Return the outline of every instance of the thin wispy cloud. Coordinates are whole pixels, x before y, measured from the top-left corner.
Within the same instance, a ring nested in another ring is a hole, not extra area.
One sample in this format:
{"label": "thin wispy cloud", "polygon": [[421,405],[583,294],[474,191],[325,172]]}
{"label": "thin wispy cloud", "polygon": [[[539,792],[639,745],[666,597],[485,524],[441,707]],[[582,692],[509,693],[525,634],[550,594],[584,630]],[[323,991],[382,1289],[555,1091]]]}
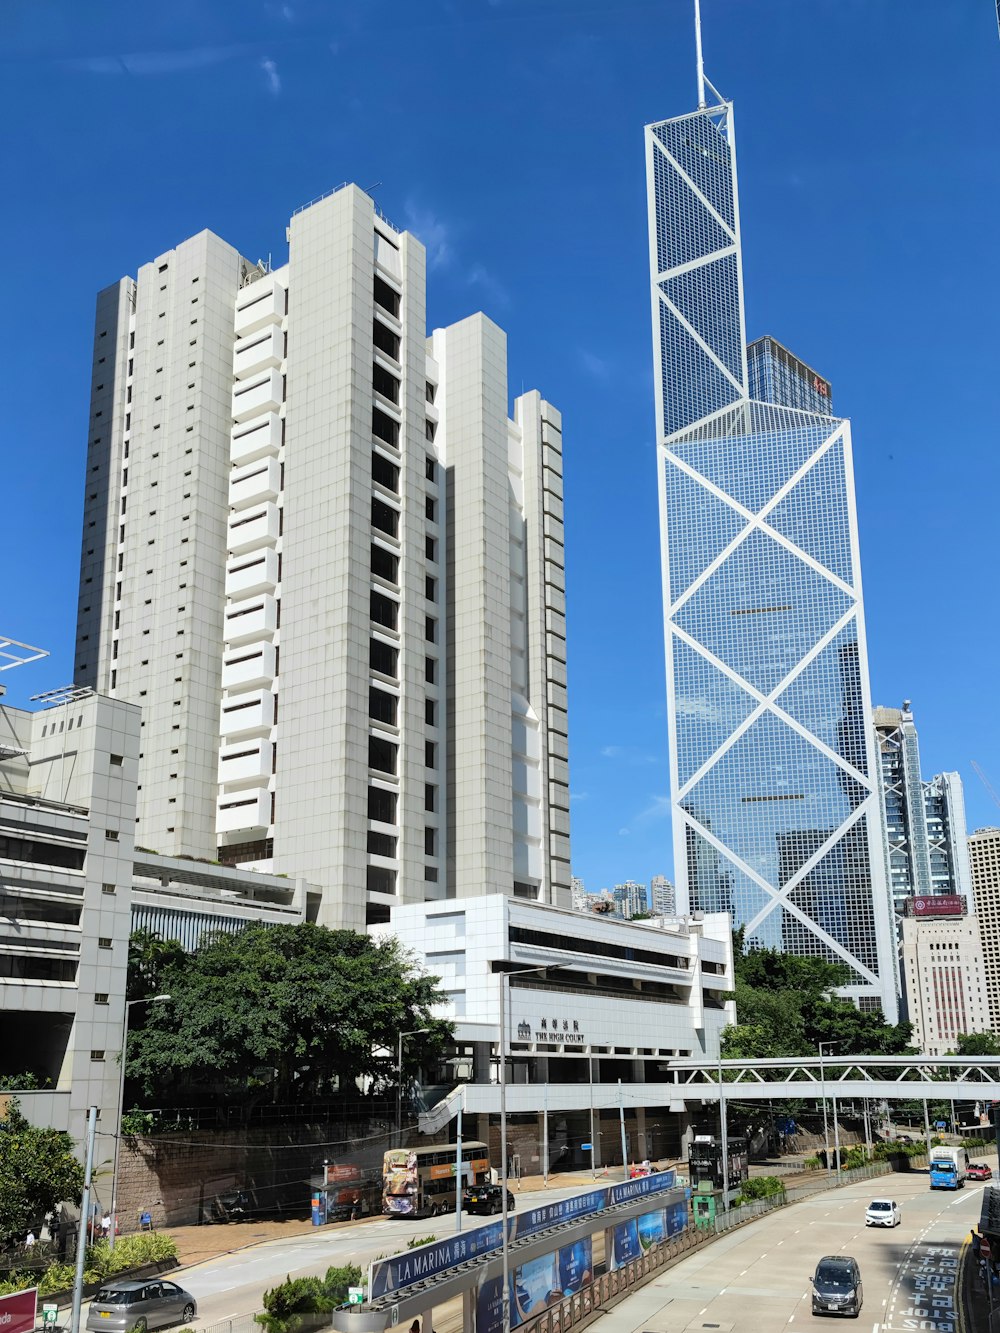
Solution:
{"label": "thin wispy cloud", "polygon": [[580,802],[589,799],[589,792],[570,792],[570,802]]}
{"label": "thin wispy cloud", "polygon": [[198,47],[186,50],[172,50],[88,56],[75,58],[63,62],[67,67],[96,75],[164,76],[210,67],[245,54],[248,49],[245,45],[218,47]]}
{"label": "thin wispy cloud", "polygon": [[641,831],[670,817],[670,797],[665,795],[654,795],[642,809],[632,818],[627,826],[619,829],[619,836],[627,836],[634,832]]}
{"label": "thin wispy cloud", "polygon": [[636,747],[615,745],[606,745],[600,749],[599,754],[603,758],[621,762],[634,766],[645,766],[658,762],[657,756],[644,751]]}
{"label": "thin wispy cloud", "polygon": [[263,58],[260,62],[260,68],[264,73],[267,90],[271,95],[276,97],[280,95],[282,85],[280,76],[275,61],[270,58]]}
{"label": "thin wispy cloud", "polygon": [[580,361],[585,371],[595,379],[606,380],[610,377],[611,369],[608,362],[588,349],[580,349]]}
{"label": "thin wispy cloud", "polygon": [[431,210],[423,207],[411,197],[404,203],[404,211],[408,230],[412,231],[422,243],[427,251],[429,269],[444,269],[450,266],[454,257],[452,245],[452,229],[446,222]]}
{"label": "thin wispy cloud", "polygon": [[466,282],[469,287],[481,289],[496,305],[507,306],[510,301],[509,294],[501,282],[497,279],[480,263],[474,263],[466,275]]}

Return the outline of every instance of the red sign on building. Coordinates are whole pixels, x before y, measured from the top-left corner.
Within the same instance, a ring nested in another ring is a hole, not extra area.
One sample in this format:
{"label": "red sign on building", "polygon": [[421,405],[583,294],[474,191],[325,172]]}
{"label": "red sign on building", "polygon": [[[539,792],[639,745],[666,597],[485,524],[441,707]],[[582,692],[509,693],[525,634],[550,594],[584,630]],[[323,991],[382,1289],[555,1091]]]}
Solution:
{"label": "red sign on building", "polygon": [[0,1333],[31,1333],[35,1326],[37,1307],[37,1289],[33,1289],[27,1291],[0,1297]]}
{"label": "red sign on building", "polygon": [[915,896],[909,900],[910,908],[909,915],[920,917],[939,917],[964,916],[966,909],[964,897],[960,895],[939,895],[937,896]]}

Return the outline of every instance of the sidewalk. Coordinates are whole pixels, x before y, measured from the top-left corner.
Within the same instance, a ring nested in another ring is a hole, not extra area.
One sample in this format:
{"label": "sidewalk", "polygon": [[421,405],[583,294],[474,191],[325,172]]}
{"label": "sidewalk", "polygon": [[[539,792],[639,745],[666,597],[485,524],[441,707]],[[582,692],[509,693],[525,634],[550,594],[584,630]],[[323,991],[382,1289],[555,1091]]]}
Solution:
{"label": "sidewalk", "polygon": [[[292,1219],[196,1224],[162,1229],[177,1243],[179,1265],[183,1268],[225,1255],[250,1246],[312,1233],[317,1230],[332,1234],[346,1227],[363,1225],[368,1221],[382,1220],[381,1214],[373,1214],[352,1222],[330,1223],[319,1229],[314,1228],[308,1216]],[[578,1187],[581,1191],[591,1187],[599,1187],[622,1180],[622,1167],[611,1167],[605,1172],[599,1168],[595,1182],[589,1170],[549,1174],[548,1188]],[[543,1176],[525,1176],[511,1187],[518,1200],[545,1194]]]}

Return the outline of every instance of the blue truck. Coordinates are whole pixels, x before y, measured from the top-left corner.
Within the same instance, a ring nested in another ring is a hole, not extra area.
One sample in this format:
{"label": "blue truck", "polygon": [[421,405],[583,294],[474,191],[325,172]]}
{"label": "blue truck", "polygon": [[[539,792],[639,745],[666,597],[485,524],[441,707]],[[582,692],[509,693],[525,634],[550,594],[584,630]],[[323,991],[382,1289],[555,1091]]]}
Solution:
{"label": "blue truck", "polygon": [[963,1187],[967,1176],[968,1158],[966,1150],[961,1147],[939,1146],[931,1150],[929,1173],[931,1188],[957,1189]]}

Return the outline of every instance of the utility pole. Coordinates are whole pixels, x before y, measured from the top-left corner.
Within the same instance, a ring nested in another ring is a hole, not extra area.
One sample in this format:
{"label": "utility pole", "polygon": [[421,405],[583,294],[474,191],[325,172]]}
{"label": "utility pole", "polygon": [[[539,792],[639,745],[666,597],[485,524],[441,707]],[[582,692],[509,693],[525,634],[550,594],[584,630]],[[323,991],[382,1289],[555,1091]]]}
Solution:
{"label": "utility pole", "polygon": [[94,1151],[98,1110],[97,1106],[91,1106],[88,1113],[87,1130],[87,1144],[85,1164],[85,1177],[78,1228],[76,1262],[71,1311],[71,1333],[80,1333],[80,1324],[87,1239],[87,1225],[89,1220]]}

